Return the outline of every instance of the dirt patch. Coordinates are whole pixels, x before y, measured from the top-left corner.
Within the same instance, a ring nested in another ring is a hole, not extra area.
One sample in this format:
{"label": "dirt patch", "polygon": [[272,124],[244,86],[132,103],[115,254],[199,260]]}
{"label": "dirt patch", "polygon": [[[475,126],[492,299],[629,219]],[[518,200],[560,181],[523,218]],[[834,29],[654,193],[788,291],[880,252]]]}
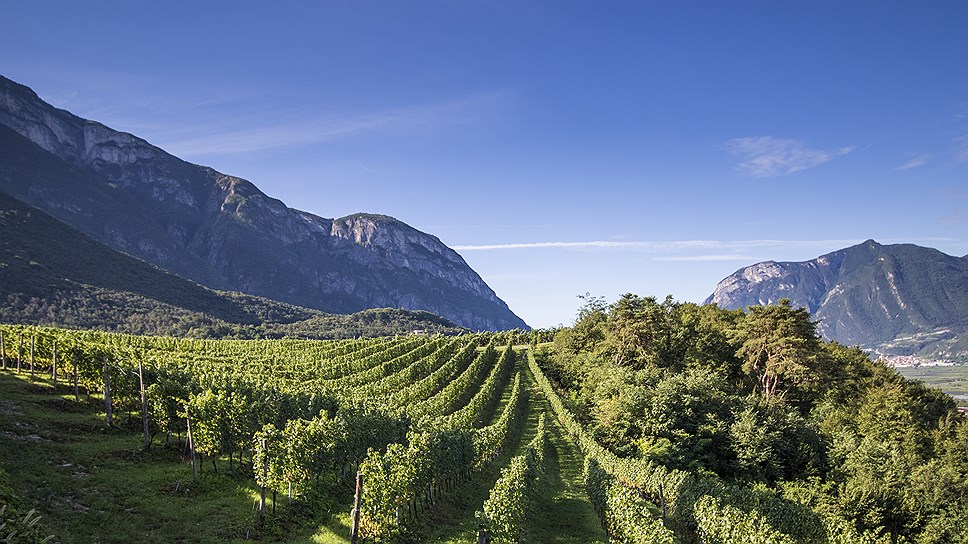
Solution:
{"label": "dirt patch", "polygon": [[86,513],[89,509],[88,507],[77,501],[77,497],[70,495],[62,501],[67,507],[76,512],[82,513]]}
{"label": "dirt patch", "polygon": [[36,443],[47,442],[51,441],[40,436],[35,434],[23,435],[19,435],[9,431],[3,433],[4,437],[14,440],[19,441]]}
{"label": "dirt patch", "polygon": [[58,397],[52,399],[46,398],[43,400],[36,403],[41,406],[62,412],[67,411],[77,412],[78,411],[73,401],[68,402],[65,398]]}
{"label": "dirt patch", "polygon": [[23,415],[23,411],[22,411],[17,403],[9,400],[5,400],[0,402],[0,416],[12,417],[21,416]]}
{"label": "dirt patch", "polygon": [[47,395],[52,393],[55,389],[51,386],[46,384],[40,383],[31,383],[26,385],[26,390],[31,393],[36,394],[43,394]]}

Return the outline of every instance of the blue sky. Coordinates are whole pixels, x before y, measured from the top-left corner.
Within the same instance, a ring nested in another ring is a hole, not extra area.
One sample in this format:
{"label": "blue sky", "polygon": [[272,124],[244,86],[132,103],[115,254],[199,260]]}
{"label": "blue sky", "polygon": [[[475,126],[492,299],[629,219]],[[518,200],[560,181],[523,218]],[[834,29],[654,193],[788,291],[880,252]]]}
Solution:
{"label": "blue sky", "polygon": [[510,306],[533,327],[570,323],[585,291],[612,299],[625,292],[701,302],[725,275],[760,260],[804,260],[871,238],[886,243],[913,242],[960,256],[968,251],[968,5],[963,2],[617,2],[432,0],[428,1],[257,3],[17,2],[7,6],[0,27],[0,73],[31,87],[50,103],[141,137],[193,162],[248,179],[290,206],[333,218],[362,210],[392,215],[454,246]]}

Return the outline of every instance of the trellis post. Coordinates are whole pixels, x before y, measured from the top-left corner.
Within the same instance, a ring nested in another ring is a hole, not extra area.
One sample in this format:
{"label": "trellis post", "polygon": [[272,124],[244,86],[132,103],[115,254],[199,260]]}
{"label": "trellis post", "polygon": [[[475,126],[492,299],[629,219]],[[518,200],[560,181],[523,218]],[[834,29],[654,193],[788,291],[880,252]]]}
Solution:
{"label": "trellis post", "polygon": [[351,515],[352,520],[351,533],[351,540],[353,544],[358,543],[360,519],[360,512],[362,496],[362,490],[363,478],[361,473],[357,472],[355,492],[353,509]]}
{"label": "trellis post", "polygon": [[110,376],[108,366],[108,358],[106,354],[103,359],[103,370],[104,392],[104,396],[106,415],[106,422],[109,427],[113,425],[112,418],[111,391]]}

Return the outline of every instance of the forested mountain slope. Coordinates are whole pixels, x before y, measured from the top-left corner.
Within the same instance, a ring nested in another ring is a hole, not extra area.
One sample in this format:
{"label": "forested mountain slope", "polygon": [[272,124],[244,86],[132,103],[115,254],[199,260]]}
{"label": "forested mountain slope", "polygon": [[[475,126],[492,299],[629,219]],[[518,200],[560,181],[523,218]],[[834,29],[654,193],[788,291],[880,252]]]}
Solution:
{"label": "forested mountain slope", "polygon": [[211,288],[237,291],[329,312],[348,313],[370,308],[392,307],[430,311],[471,329],[496,330],[527,327],[456,253],[434,237],[384,215],[358,214],[332,220],[294,209],[266,195],[248,181],[181,160],[139,138],[78,117],[45,103],[30,89],[0,76],[0,190],[43,210],[108,245]]}
{"label": "forested mountain slope", "polygon": [[318,338],[388,335],[419,330],[431,332],[457,333],[463,329],[431,313],[393,309],[369,310],[351,315],[333,315],[259,297],[209,289],[108,247],[44,213],[0,192],[0,322],[42,324],[133,333],[202,336],[278,337],[284,335]]}

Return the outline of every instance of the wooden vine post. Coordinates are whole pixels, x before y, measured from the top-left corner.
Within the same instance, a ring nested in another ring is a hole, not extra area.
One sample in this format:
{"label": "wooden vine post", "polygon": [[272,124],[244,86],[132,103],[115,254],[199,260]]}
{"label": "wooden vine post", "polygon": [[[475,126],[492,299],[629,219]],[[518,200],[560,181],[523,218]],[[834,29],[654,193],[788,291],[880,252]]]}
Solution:
{"label": "wooden vine post", "polygon": [[78,383],[77,360],[77,355],[76,351],[72,354],[73,390],[76,404],[79,401]]}
{"label": "wooden vine post", "polygon": [[31,338],[29,357],[29,361],[30,373],[31,381],[34,377],[35,370],[34,363],[35,343],[36,337],[34,334]]}
{"label": "wooden vine post", "polygon": [[352,524],[351,529],[351,538],[352,544],[356,544],[358,542],[360,521],[360,513],[362,497],[362,482],[363,484],[362,474],[358,472],[356,478],[355,492],[353,509],[351,513]]}
{"label": "wooden vine post", "polygon": [[108,370],[108,359],[106,354],[103,360],[104,399],[105,401],[106,419],[106,423],[110,428],[112,425],[112,415],[111,392],[110,376]]}
{"label": "wooden vine post", "polygon": [[197,480],[197,470],[196,457],[190,416],[188,404],[185,405],[188,441],[190,450],[192,469],[193,481]]}
{"label": "wooden vine post", "polygon": [[23,356],[24,348],[24,341],[23,332],[20,335],[20,340],[18,352],[17,363],[17,373],[21,372],[22,368],[21,364]]}
{"label": "wooden vine post", "polygon": [[2,359],[2,370],[6,371],[7,367],[7,360],[4,341],[4,334],[2,330],[0,330],[0,359]]}
{"label": "wooden vine post", "polygon": [[266,449],[266,439],[262,438],[260,442],[260,446],[262,454],[262,483],[260,491],[259,511],[260,521],[260,527],[264,527],[265,517],[266,495],[266,482],[268,474],[268,457]]}
{"label": "wooden vine post", "polygon": [[53,342],[52,350],[51,367],[51,378],[56,386],[57,380],[57,343],[56,338]]}
{"label": "wooden vine post", "polygon": [[139,357],[138,368],[139,386],[140,390],[141,404],[144,438],[144,447],[147,451],[148,447],[149,449],[150,441],[146,396],[146,391],[144,386],[143,373],[143,367],[142,362]]}

